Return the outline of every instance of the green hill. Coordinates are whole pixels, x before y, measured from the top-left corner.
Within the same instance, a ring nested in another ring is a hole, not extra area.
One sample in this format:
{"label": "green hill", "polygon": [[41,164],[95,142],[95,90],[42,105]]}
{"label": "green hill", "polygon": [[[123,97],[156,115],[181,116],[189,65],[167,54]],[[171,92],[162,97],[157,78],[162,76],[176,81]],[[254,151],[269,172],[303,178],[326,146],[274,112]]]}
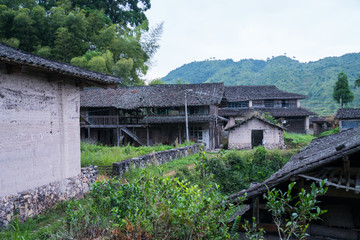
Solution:
{"label": "green hill", "polygon": [[282,90],[303,94],[309,97],[302,101],[302,106],[309,108],[320,115],[329,115],[334,114],[339,106],[332,98],[333,87],[336,81],[339,72],[344,71],[348,76],[351,89],[355,96],[353,103],[349,104],[349,107],[360,107],[360,89],[354,89],[353,85],[356,78],[360,72],[360,53],[351,53],[338,57],[329,57],[313,62],[303,63],[285,56],[279,56],[265,61],[261,60],[246,59],[235,62],[231,59],[225,60],[215,60],[195,62],[184,65],[170,72],[163,80],[168,83],[175,83],[180,79],[186,83],[223,82],[227,85],[275,85]]}

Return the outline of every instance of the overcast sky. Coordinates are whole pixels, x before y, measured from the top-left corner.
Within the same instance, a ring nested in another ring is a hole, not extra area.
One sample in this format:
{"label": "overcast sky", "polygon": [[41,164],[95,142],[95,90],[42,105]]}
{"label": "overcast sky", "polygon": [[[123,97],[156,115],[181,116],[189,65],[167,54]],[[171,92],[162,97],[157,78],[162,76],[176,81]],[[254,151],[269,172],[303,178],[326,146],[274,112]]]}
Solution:
{"label": "overcast sky", "polygon": [[153,64],[145,79],[152,79],[166,76],[171,70],[193,61],[200,61],[215,57],[217,59],[232,59],[236,61],[247,58],[258,59],[265,59],[272,56],[286,55],[290,57],[294,57],[301,62],[314,61],[329,56],[339,56],[351,52],[360,52],[360,0],[354,0],[151,0],[151,9],[146,12],[151,26],[164,21],[164,31],[160,43],[160,47],[153,60]]}

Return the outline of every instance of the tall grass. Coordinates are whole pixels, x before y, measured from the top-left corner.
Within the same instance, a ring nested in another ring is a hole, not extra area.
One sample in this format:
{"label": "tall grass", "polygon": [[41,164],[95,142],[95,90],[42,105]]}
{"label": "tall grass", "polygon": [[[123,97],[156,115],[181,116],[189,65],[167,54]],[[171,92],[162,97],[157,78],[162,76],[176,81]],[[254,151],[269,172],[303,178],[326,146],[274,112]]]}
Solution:
{"label": "tall grass", "polygon": [[302,148],[308,145],[312,140],[316,138],[313,135],[305,134],[291,133],[284,131],[284,141],[288,148]]}
{"label": "tall grass", "polygon": [[[84,167],[92,165],[101,166],[106,166],[110,165],[115,162],[118,162],[123,160],[137,157],[148,154],[154,152],[163,151],[168,150],[174,148],[173,146],[164,145],[146,146],[138,147],[134,147],[130,145],[118,147],[111,147],[86,143],[81,143],[81,166]],[[176,147],[181,147],[187,144],[181,144]],[[193,141],[187,145],[194,144]]]}

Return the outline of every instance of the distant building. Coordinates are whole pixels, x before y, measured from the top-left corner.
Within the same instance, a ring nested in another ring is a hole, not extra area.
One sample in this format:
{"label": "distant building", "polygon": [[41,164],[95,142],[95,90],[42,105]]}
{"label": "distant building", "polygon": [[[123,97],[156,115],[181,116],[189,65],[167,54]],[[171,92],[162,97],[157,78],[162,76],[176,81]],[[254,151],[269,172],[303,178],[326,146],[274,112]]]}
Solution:
{"label": "distant building", "polygon": [[324,117],[311,116],[310,119],[310,129],[309,133],[314,135],[316,136],[320,134],[325,131],[326,131],[331,127],[331,123]]}
{"label": "distant building", "polygon": [[139,145],[171,144],[176,142],[183,143],[186,141],[185,114],[185,100],[187,104],[189,129],[189,138],[193,141],[205,143],[208,148],[213,149],[219,146],[222,127],[221,123],[222,119],[218,114],[218,107],[221,101],[224,91],[224,87],[223,83],[213,83],[209,84],[185,84],[159,85],[124,87],[119,87],[115,89],[89,88],[81,92],[81,114],[83,121],[81,128],[81,136],[83,140],[94,141],[110,145],[130,144]]}
{"label": "distant building", "polygon": [[226,128],[234,125],[236,121],[243,120],[255,112],[262,113],[268,113],[276,119],[282,122],[284,127],[290,132],[303,133],[309,133],[309,116],[316,114],[300,106],[300,100],[306,98],[306,96],[279,90],[276,86],[266,85],[262,86],[225,86],[224,95],[220,106],[219,115],[229,118]]}
{"label": "distant building", "polygon": [[335,117],[335,118],[339,120],[340,129],[341,131],[360,126],[360,108],[342,108],[338,110]]}
{"label": "distant building", "polygon": [[252,116],[230,127],[223,129],[229,131],[228,140],[228,149],[251,149],[257,146],[261,146],[262,145],[268,149],[280,148],[284,147],[283,127],[268,121],[260,117],[256,116]]}

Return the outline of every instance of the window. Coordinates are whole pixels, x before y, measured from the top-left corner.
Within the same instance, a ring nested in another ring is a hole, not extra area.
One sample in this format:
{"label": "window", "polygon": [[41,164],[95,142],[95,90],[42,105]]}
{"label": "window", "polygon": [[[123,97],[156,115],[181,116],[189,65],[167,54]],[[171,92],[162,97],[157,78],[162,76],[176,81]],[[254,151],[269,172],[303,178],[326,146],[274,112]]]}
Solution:
{"label": "window", "polygon": [[274,101],[272,100],[265,100],[264,103],[265,107],[268,108],[273,108],[274,106]]}
{"label": "window", "polygon": [[202,127],[189,127],[189,134],[191,139],[196,140],[203,140]]}
{"label": "window", "polygon": [[238,102],[229,102],[227,103],[227,107],[232,108],[248,108],[249,106],[249,102],[247,101],[240,101]]}
{"label": "window", "polygon": [[288,108],[289,106],[289,100],[282,100],[282,107],[284,108]]}
{"label": "window", "polygon": [[190,115],[196,114],[200,114],[200,107],[196,106],[192,107],[189,108]]}

